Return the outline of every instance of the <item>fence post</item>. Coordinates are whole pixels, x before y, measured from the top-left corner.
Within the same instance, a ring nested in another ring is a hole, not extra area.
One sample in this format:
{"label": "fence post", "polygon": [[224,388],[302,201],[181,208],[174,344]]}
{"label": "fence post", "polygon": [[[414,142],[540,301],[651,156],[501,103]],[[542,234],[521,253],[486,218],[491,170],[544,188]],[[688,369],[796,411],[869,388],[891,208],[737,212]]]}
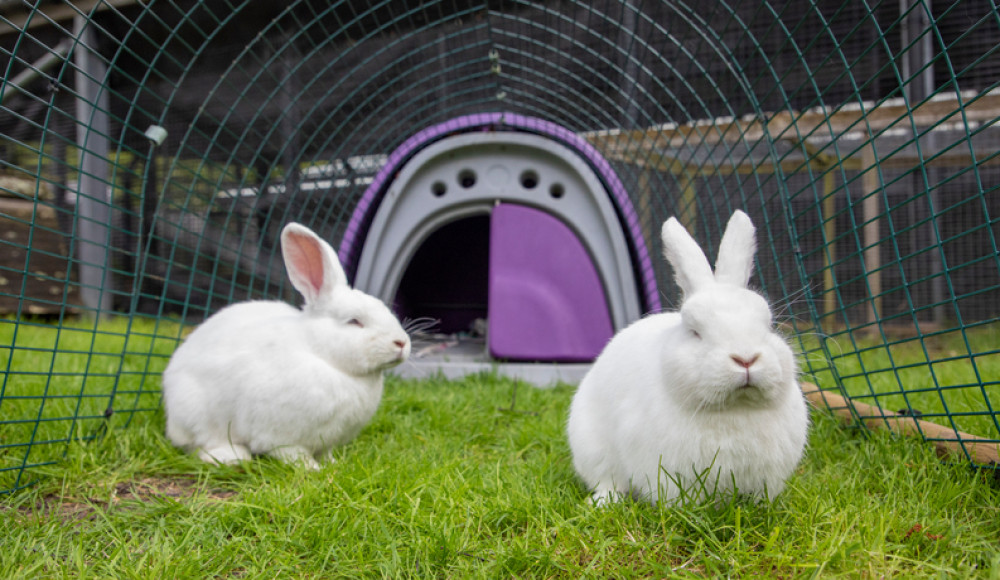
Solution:
{"label": "fence post", "polygon": [[[903,81],[902,89],[911,110],[930,99],[935,92],[934,51],[933,28],[929,2],[921,0],[900,0],[900,44],[902,52],[901,69]],[[920,229],[928,232],[937,249],[927,253],[930,272],[930,298],[933,323],[944,323],[947,312],[942,305],[946,299],[944,265],[941,250],[943,244],[938,227],[936,213],[939,207],[937,175],[940,170],[924,164],[923,171],[914,172],[915,191],[925,188],[928,211],[927,225]],[[925,163],[925,159],[937,153],[939,147],[937,143],[938,133],[933,125],[922,135],[915,131],[914,138],[918,145],[918,157],[921,163]],[[918,222],[915,204],[911,210],[913,222]],[[914,240],[912,251],[916,251],[919,246]],[[926,234],[922,230],[919,235]]]}
{"label": "fence post", "polygon": [[73,22],[78,45],[74,48],[76,104],[76,137],[79,156],[76,203],[77,254],[79,261],[79,275],[81,298],[85,306],[99,315],[110,310],[112,293],[109,258],[110,248],[111,189],[108,179],[109,122],[108,117],[109,98],[103,84],[107,71],[107,66],[96,51],[96,36],[86,17],[78,15]]}
{"label": "fence post", "polygon": [[875,152],[874,136],[871,141],[863,149],[862,154],[863,192],[862,207],[863,219],[862,223],[863,259],[864,274],[870,297],[870,307],[867,312],[867,323],[876,324],[882,314],[882,265],[880,249],[881,244],[880,227],[880,209],[881,187],[878,164]]}

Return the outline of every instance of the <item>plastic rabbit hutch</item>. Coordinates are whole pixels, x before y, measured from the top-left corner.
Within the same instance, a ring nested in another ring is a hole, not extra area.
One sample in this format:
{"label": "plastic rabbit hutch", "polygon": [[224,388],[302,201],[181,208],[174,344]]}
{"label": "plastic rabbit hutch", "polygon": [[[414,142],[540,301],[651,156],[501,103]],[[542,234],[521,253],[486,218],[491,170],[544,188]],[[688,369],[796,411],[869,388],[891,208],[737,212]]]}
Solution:
{"label": "plastic rabbit hutch", "polygon": [[425,352],[402,370],[418,376],[439,371],[452,376],[492,368],[542,384],[560,380],[576,381],[612,335],[647,311],[660,309],[651,261],[632,203],[608,162],[585,140],[554,123],[514,114],[495,113],[461,117],[418,132],[394,151],[361,199],[350,220],[339,254],[355,286],[391,304],[402,319],[428,319],[441,339],[424,345]]}

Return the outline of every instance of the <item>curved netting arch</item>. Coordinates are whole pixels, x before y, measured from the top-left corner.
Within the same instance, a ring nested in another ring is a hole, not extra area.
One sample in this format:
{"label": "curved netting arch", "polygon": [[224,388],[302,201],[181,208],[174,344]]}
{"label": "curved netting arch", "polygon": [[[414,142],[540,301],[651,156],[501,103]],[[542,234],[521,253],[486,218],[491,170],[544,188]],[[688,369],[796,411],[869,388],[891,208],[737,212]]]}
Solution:
{"label": "curved netting arch", "polygon": [[[746,209],[760,229],[757,286],[777,305],[782,321],[802,352],[804,379],[854,402],[826,399],[856,419],[914,430],[983,464],[991,460],[971,437],[998,444],[1000,269],[999,247],[1000,117],[1000,16],[992,3],[589,1],[257,2],[169,0],[74,3],[51,0],[0,7],[0,134],[0,213],[4,259],[0,289],[4,377],[0,395],[0,489],[16,489],[28,481],[25,470],[58,459],[68,440],[97,435],[110,419],[159,409],[159,374],[188,323],[196,323],[232,301],[268,297],[296,300],[281,263],[276,234],[290,220],[304,222],[336,245],[344,238],[355,208],[395,150],[417,132],[463,116],[500,113],[552,123],[582,137],[610,163],[635,209],[665,306],[677,304],[677,291],[659,254],[658,225],[676,214],[711,253],[732,210]],[[897,418],[900,410],[944,427]]]}

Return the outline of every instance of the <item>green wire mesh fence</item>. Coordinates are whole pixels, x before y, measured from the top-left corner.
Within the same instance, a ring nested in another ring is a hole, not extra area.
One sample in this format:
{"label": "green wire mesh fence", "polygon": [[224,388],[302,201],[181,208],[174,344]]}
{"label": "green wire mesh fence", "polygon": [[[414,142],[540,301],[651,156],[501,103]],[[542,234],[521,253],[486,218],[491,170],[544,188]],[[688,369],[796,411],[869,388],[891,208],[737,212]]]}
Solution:
{"label": "green wire mesh fence", "polygon": [[758,285],[781,309],[782,321],[801,347],[804,379],[859,404],[846,407],[857,421],[888,422],[901,411],[948,428],[921,434],[955,444],[976,464],[989,462],[966,445],[971,439],[1000,444],[1000,194],[1000,12],[988,1],[801,2],[579,1],[338,1],[44,0],[0,3],[0,311],[0,367],[0,490],[12,491],[30,483],[32,469],[60,459],[68,441],[97,436],[111,423],[159,408],[159,375],[185,327],[237,299],[271,297],[294,299],[276,251],[276,232],[289,220],[303,221],[335,244],[344,238],[353,212],[391,153],[418,131],[465,115],[504,112],[551,122],[586,140],[608,161],[634,204],[664,302],[677,302],[655,235],[664,218],[677,214],[710,250],[734,207],[748,211],[761,229]]}

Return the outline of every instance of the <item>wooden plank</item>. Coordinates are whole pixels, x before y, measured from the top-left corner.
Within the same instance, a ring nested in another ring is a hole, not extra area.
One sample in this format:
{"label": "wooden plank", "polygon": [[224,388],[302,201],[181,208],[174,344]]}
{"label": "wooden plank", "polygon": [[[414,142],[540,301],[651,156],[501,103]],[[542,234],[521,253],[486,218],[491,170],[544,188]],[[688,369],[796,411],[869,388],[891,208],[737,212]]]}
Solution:
{"label": "wooden plank", "polygon": [[802,391],[813,406],[819,409],[831,411],[843,420],[853,422],[860,420],[869,429],[887,429],[893,432],[909,436],[920,436],[934,444],[937,454],[943,457],[957,455],[966,456],[975,463],[982,465],[1000,464],[1000,443],[993,440],[969,434],[913,417],[884,412],[875,406],[851,400],[831,392],[820,390],[816,385],[803,382],[801,386]]}
{"label": "wooden plank", "polygon": [[783,111],[767,114],[763,118],[724,119],[657,126],[643,130],[594,132],[584,135],[593,145],[603,151],[624,156],[641,151],[669,149],[721,143],[754,142],[768,136],[772,139],[787,139],[801,141],[811,136],[835,138],[849,132],[861,132],[869,138],[891,128],[926,128],[948,122],[994,123],[1000,118],[1000,92],[992,92],[981,95],[969,96],[940,96],[923,102],[911,109],[900,98],[881,103],[842,108],[837,110]]}
{"label": "wooden plank", "polygon": [[138,0],[76,0],[70,3],[47,3],[39,6],[40,3],[26,4],[25,8],[16,7],[5,11],[4,17],[6,21],[0,23],[0,35],[17,33],[41,26],[51,26],[52,22],[59,22],[69,20],[79,15],[86,15],[114,8],[118,9],[138,3]]}
{"label": "wooden plank", "polygon": [[873,144],[864,149],[862,162],[863,170],[862,182],[863,186],[862,211],[863,219],[862,228],[863,262],[867,287],[870,299],[870,308],[867,312],[867,321],[871,326],[877,323],[882,312],[882,264],[880,246],[882,241],[880,236],[881,210],[881,191],[878,166]]}
{"label": "wooden plank", "polygon": [[835,314],[838,310],[836,296],[837,287],[833,267],[836,262],[836,207],[834,192],[835,185],[833,172],[829,171],[823,175],[822,224],[824,234],[823,253],[823,328],[827,331],[835,325],[836,321]]}

